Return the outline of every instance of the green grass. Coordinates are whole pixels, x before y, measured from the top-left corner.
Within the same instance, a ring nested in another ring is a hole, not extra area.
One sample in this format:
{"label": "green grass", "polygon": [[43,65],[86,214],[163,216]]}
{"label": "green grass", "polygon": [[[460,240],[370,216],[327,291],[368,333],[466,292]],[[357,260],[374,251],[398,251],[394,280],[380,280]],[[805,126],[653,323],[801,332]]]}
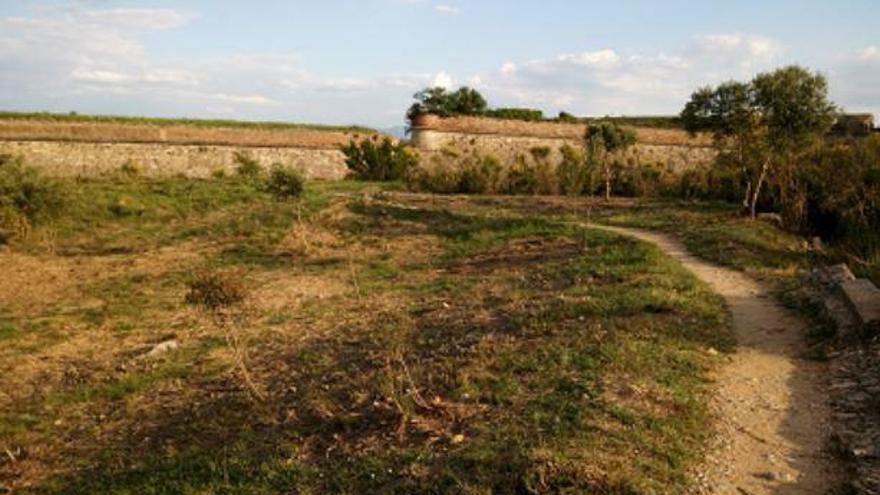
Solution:
{"label": "green grass", "polygon": [[808,268],[810,263],[809,253],[802,237],[783,231],[768,223],[744,218],[736,206],[720,203],[702,203],[648,202],[634,207],[620,210],[610,209],[598,211],[597,220],[610,224],[657,230],[673,234],[680,239],[692,253],[704,259],[740,270],[756,272],[766,275],[791,275]]}
{"label": "green grass", "polygon": [[225,127],[252,129],[279,130],[317,130],[350,132],[370,134],[377,131],[366,127],[358,126],[341,126],[273,121],[247,121],[216,119],[163,118],[135,116],[93,115],[85,115],[74,113],[22,112],[0,111],[0,120],[32,120],[52,122],[75,122],[98,123],[127,124],[162,126],[175,126],[179,125],[210,128]]}
{"label": "green grass", "polygon": [[[81,280],[60,309],[45,304],[43,318],[65,328],[64,336],[99,335],[113,340],[80,357],[78,348],[53,347],[52,358],[84,370],[75,383],[43,381],[39,393],[0,406],[0,444],[43,447],[27,461],[35,472],[52,473],[21,493],[556,493],[560,492],[621,494],[680,493],[689,485],[687,473],[700,459],[714,420],[705,405],[712,386],[707,376],[718,360],[707,349],[730,350],[733,344],[723,302],[676,263],[650,245],[610,233],[577,227],[564,215],[508,210],[504,199],[490,205],[431,206],[367,183],[309,183],[300,202],[277,202],[245,181],[135,180],[70,182],[72,200],[53,226],[56,258],[131,266],[101,278]],[[264,305],[256,298],[245,302],[254,313],[239,330],[247,336],[247,368],[269,396],[263,403],[252,398],[229,360],[224,336],[206,315],[194,314],[182,301],[188,273],[204,268],[239,269],[249,290],[266,281],[297,291],[301,281],[318,279],[343,290],[326,294],[321,287],[298,303]],[[279,252],[278,246],[299,220],[317,232],[313,250]],[[141,263],[159,249],[193,249],[192,244],[205,247],[194,260],[146,268]],[[142,360],[144,344],[171,335],[186,345],[158,361]],[[14,243],[13,249],[52,259],[37,238]],[[38,361],[49,348],[4,348],[9,355]],[[0,322],[9,322],[12,341],[25,330],[11,310]],[[121,215],[110,208],[124,195],[136,213]]]}
{"label": "green grass", "polygon": [[60,214],[50,223],[40,226],[42,231],[17,244],[20,249],[39,251],[46,247],[42,241],[48,235],[56,252],[63,255],[103,255],[139,253],[189,240],[217,238],[258,238],[256,244],[274,243],[298,217],[319,210],[326,204],[328,195],[370,186],[359,184],[311,183],[300,200],[278,201],[262,190],[257,182],[241,179],[206,180],[178,178],[162,179],[70,180],[63,182],[64,205]]}

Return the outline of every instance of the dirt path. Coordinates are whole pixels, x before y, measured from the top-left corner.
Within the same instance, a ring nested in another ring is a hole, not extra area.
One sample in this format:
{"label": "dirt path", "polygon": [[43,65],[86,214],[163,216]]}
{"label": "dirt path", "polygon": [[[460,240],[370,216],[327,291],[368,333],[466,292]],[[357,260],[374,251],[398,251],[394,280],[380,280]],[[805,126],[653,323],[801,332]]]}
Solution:
{"label": "dirt path", "polygon": [[830,493],[840,485],[843,473],[828,451],[830,409],[826,385],[827,365],[806,359],[805,322],[777,303],[767,287],[742,273],[708,263],[688,254],[683,245],[666,235],[634,229],[595,226],[653,243],[670,256],[678,260],[725,299],[732,316],[739,347],[715,376],[718,390],[713,406],[720,420],[717,443],[710,453],[703,471],[698,474],[701,494],[726,495],[798,494],[805,495]]}

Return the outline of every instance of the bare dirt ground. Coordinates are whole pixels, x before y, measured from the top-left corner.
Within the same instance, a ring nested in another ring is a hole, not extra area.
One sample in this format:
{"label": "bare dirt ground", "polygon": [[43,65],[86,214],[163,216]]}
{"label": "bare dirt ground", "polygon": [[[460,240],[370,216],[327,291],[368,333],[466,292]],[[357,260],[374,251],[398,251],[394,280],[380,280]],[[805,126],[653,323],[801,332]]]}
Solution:
{"label": "bare dirt ground", "polygon": [[732,314],[738,349],[716,374],[717,394],[713,407],[720,420],[718,438],[701,472],[697,473],[700,494],[770,495],[819,494],[834,493],[842,483],[843,473],[829,450],[830,409],[826,383],[828,374],[826,364],[806,358],[805,323],[775,301],[768,287],[742,273],[705,262],[689,254],[681,244],[666,235],[634,229],[601,226],[600,228],[635,237],[654,244],[667,254],[679,261],[724,298]]}

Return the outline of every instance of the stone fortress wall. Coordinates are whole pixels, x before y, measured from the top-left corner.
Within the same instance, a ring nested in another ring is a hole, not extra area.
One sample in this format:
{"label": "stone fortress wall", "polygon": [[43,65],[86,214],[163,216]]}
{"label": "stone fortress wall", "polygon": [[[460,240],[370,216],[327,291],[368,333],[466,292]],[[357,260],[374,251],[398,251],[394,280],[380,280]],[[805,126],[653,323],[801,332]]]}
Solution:
{"label": "stone fortress wall", "polygon": [[[587,132],[587,123],[534,122],[467,117],[442,118],[431,115],[422,115],[415,121],[412,131],[412,142],[426,158],[447,149],[459,151],[475,151],[484,155],[494,155],[506,163],[520,156],[529,156],[530,150],[536,147],[550,147],[553,161],[559,159],[559,148],[565,145],[581,148]],[[643,164],[658,164],[678,171],[711,164],[717,154],[712,145],[711,136],[705,135],[692,136],[680,129],[634,128],[637,136],[637,144],[630,149],[624,159],[632,159]]]}
{"label": "stone fortress wall", "polygon": [[235,153],[245,153],[267,166],[277,162],[296,167],[310,178],[325,179],[342,179],[347,172],[340,146],[359,136],[356,132],[305,128],[297,129],[222,128],[181,125],[161,125],[78,122],[58,122],[15,120],[0,120],[0,153],[23,157],[28,164],[38,167],[51,175],[93,177],[117,171],[126,163],[134,164],[148,177],[181,175],[192,177],[207,177],[219,170],[229,173],[235,169]]}

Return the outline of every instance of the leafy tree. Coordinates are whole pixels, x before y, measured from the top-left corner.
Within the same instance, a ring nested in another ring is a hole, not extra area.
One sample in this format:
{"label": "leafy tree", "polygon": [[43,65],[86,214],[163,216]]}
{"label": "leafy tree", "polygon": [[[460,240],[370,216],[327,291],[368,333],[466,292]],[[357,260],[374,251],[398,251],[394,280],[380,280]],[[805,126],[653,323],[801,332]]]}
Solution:
{"label": "leafy tree", "polygon": [[600,162],[603,168],[605,183],[605,199],[609,201],[611,197],[612,169],[612,155],[623,152],[636,143],[636,135],[631,129],[623,128],[615,123],[607,122],[597,122],[588,126],[587,133],[585,137],[588,161],[593,166]]}
{"label": "leafy tree", "polygon": [[774,177],[783,211],[791,220],[802,222],[806,203],[806,193],[797,170],[799,165],[822,141],[833,125],[837,117],[837,109],[828,99],[828,84],[824,76],[798,66],[790,66],[768,73],[759,74],[753,81],[754,99],[767,131],[767,141],[769,152],[762,175],[766,175],[771,166],[775,166]]}
{"label": "leafy tree", "polygon": [[407,117],[410,121],[418,115],[429,113],[444,117],[459,115],[480,115],[487,111],[488,105],[485,99],[477,90],[467,87],[462,87],[453,92],[449,92],[444,88],[438,87],[424,89],[413,96],[418,101],[412,105],[407,113]]}
{"label": "leafy tree", "polygon": [[759,74],[751,83],[727,82],[715,88],[709,87],[699,89],[692,95],[681,114],[681,119],[689,132],[712,132],[722,155],[733,154],[742,171],[742,180],[745,192],[743,202],[753,218],[757,213],[757,205],[769,174],[774,174],[783,207],[791,213],[803,208],[792,197],[802,194],[795,172],[797,161],[831,129],[836,115],[835,107],[827,100],[827,83],[824,77],[797,66],[790,66],[768,73]]}
{"label": "leafy tree", "polygon": [[743,209],[751,209],[753,217],[761,185],[763,181],[761,171],[766,169],[762,166],[755,166],[761,159],[761,151],[766,149],[766,132],[754,98],[754,92],[750,84],[731,81],[714,88],[710,87],[701,88],[694,93],[680,115],[686,130],[693,134],[699,132],[712,132],[718,149],[724,154],[733,148],[734,160],[741,170],[744,193],[743,200]]}

